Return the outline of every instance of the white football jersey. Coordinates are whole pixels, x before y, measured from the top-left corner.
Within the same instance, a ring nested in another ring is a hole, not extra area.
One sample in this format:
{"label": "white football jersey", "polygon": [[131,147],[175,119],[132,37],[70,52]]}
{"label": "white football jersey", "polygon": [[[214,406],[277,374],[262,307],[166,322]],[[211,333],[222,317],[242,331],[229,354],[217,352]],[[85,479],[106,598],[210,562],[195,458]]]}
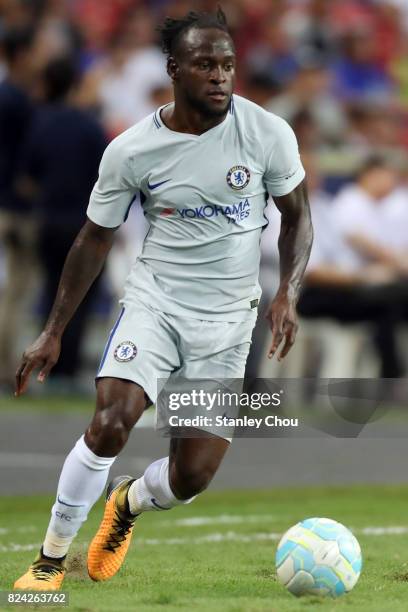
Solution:
{"label": "white football jersey", "polygon": [[131,202],[139,192],[145,216],[150,224],[141,255],[137,259],[126,282],[126,299],[136,296],[148,305],[174,315],[209,320],[243,321],[252,317],[261,293],[258,281],[261,233],[267,222],[264,212],[268,195],[279,196],[289,194],[303,179],[305,174],[300,160],[295,134],[284,120],[242,97],[234,95],[227,116],[220,124],[200,135],[175,132],[164,125],[159,109],[113,140],[107,148],[101,162],[98,180],[92,192],[87,214],[91,221],[103,227],[116,227],[125,221]]}

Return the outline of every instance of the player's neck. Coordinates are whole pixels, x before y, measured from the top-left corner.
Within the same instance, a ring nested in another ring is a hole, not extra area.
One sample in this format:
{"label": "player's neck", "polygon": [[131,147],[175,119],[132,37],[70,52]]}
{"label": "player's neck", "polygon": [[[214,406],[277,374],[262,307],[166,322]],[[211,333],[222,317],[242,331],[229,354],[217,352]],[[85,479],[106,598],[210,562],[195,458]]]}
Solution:
{"label": "player's neck", "polygon": [[189,134],[200,135],[223,122],[228,113],[228,109],[222,116],[211,117],[205,116],[197,110],[183,105],[173,103],[165,107],[161,112],[161,119],[168,128],[174,131]]}

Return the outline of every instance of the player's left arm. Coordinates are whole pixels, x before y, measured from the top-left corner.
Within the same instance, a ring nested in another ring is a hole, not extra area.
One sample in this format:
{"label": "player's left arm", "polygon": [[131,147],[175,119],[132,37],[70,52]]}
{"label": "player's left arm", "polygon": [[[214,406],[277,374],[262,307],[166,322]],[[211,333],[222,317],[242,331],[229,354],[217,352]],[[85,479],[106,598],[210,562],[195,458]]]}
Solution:
{"label": "player's left arm", "polygon": [[313,240],[313,232],[310,209],[305,181],[303,180],[298,186],[289,193],[280,197],[274,196],[274,201],[281,214],[281,228],[278,243],[280,258],[280,284],[276,295],[269,307],[266,316],[272,331],[272,342],[267,356],[271,359],[283,341],[283,347],[278,357],[279,361],[285,357],[294,343],[298,327],[296,307],[299,296],[302,280],[309,257]]}

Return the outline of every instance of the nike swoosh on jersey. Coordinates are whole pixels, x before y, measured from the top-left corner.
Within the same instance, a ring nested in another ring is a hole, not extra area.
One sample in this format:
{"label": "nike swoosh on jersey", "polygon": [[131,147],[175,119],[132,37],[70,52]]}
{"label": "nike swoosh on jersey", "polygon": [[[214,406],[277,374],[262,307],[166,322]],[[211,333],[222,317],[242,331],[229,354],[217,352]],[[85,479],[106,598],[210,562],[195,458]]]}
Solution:
{"label": "nike swoosh on jersey", "polygon": [[154,190],[164,184],[170,181],[172,179],[168,179],[166,180],[165,180],[155,184],[150,184],[148,181],[147,185],[150,190]]}

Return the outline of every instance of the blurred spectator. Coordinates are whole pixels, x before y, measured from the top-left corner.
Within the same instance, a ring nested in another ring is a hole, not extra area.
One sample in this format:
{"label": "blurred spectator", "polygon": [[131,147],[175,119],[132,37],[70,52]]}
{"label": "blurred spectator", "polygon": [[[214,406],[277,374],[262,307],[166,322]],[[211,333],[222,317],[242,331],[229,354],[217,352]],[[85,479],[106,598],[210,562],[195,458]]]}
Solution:
{"label": "blurred spectator", "polygon": [[[245,60],[252,48],[257,45],[261,35],[262,25],[267,20],[274,18],[279,19],[285,4],[282,0],[277,0],[272,3],[268,0],[238,0],[238,2],[230,0],[226,7],[229,24],[232,20],[233,28],[233,34],[240,70],[238,75],[238,79],[243,78],[243,71],[245,64]],[[250,70],[247,74],[251,74]]]}
{"label": "blurred spectator", "polygon": [[408,104],[408,38],[406,38],[401,45],[399,53],[394,56],[390,62],[390,72],[396,83],[397,87],[397,94],[398,100],[406,111]]}
{"label": "blurred spectator", "polygon": [[7,71],[7,76],[0,84],[0,239],[2,243],[6,260],[6,277],[0,305],[0,384],[11,383],[14,377],[16,339],[21,325],[22,310],[25,305],[31,288],[29,283],[32,276],[34,262],[35,222],[29,208],[17,195],[15,185],[24,137],[31,121],[33,109],[28,93],[33,77],[32,50],[35,32],[29,27],[15,27],[4,31],[1,42],[1,52]]}
{"label": "blurred spectator", "polygon": [[[386,5],[394,7],[397,11],[396,18],[401,25],[404,33],[408,35],[408,3],[404,0],[385,0]],[[385,1],[383,0],[377,0],[377,4],[381,5]]]}
{"label": "blurred spectator", "polygon": [[302,65],[296,75],[283,92],[267,101],[266,108],[272,112],[282,117],[291,123],[301,113],[307,113],[316,127],[321,138],[331,140],[339,140],[344,133],[347,123],[343,108],[340,103],[333,95],[331,91],[331,74],[324,64],[313,60]]}
{"label": "blurred spectator", "polygon": [[85,42],[82,55],[82,65],[85,69],[90,66],[94,60],[99,58],[104,52],[109,41],[119,29],[125,14],[129,7],[141,4],[138,0],[73,0],[64,3],[70,6],[74,22],[76,26],[82,33],[83,38]]}
{"label": "blurred spectator", "polygon": [[298,70],[298,63],[295,56],[294,49],[291,47],[289,39],[282,26],[281,22],[271,17],[261,24],[261,29],[260,36],[249,51],[246,60],[246,68],[248,72],[265,75],[273,79],[282,87],[286,86],[294,77]]}
{"label": "blurred spectator", "polygon": [[397,109],[384,105],[366,104],[362,105],[360,104],[351,108],[349,113],[350,123],[350,130],[349,141],[364,148],[365,155],[371,151],[383,149],[385,154],[385,149],[397,151],[401,144],[401,128],[402,118]]}
{"label": "blurred spectator", "polygon": [[390,267],[393,271],[403,273],[406,269],[407,263],[403,252],[408,251],[408,234],[406,230],[408,221],[408,203],[406,190],[401,187],[399,169],[386,159],[378,156],[371,156],[365,163],[359,171],[356,183],[349,185],[340,192],[333,205],[333,215],[339,232],[342,237],[351,247],[356,267],[364,265],[370,261]]}
{"label": "blurred spectator", "polygon": [[356,182],[344,188],[332,205],[313,203],[312,214],[315,231],[315,239],[311,257],[307,270],[305,287],[298,306],[301,315],[314,318],[329,317],[341,322],[370,322],[374,329],[374,340],[381,362],[381,377],[401,377],[404,372],[404,365],[397,346],[397,326],[408,316],[408,285],[406,281],[408,266],[408,238],[406,232],[408,217],[406,193],[399,187],[397,170],[380,158],[370,158],[359,172]]}
{"label": "blurred spectator", "polygon": [[38,10],[37,23],[37,32],[35,52],[39,66],[43,67],[54,58],[79,53],[82,43],[82,39],[79,31],[73,21],[69,8],[69,4],[64,0],[49,0],[39,3],[42,10]]}
{"label": "blurred spectator", "polygon": [[380,2],[376,2],[375,11],[375,37],[377,49],[377,56],[380,63],[387,67],[392,59],[400,52],[404,36],[401,20],[401,11],[388,0],[383,0]]}
{"label": "blurred spectator", "polygon": [[[72,102],[78,77],[74,64],[70,58],[60,58],[51,61],[44,70],[42,81],[45,104],[36,115],[27,138],[23,160],[20,188],[35,205],[39,219],[39,255],[45,274],[45,297],[44,312],[48,315],[55,297],[64,260],[73,241],[85,220],[86,207],[90,192],[97,177],[98,167],[102,154],[107,143],[103,130],[92,118],[74,106]],[[61,357],[53,371],[54,375],[72,378],[79,368],[81,344],[90,307],[97,288],[95,284],[73,318],[64,335]]]}
{"label": "blurred spectator", "polygon": [[374,102],[383,101],[390,101],[395,95],[395,89],[391,78],[379,60],[377,44],[373,30],[364,27],[349,32],[343,36],[340,56],[334,63],[333,67],[335,80],[334,85],[334,90],[337,96],[346,101],[352,101],[357,99]]}
{"label": "blurred spectator", "polygon": [[101,106],[102,119],[111,137],[115,136],[152,112],[158,105],[171,100],[172,92],[163,54],[154,43],[155,39],[154,24],[151,15],[143,8],[131,13],[121,31],[113,40],[106,57],[95,65],[88,75],[86,83],[87,89],[83,103],[87,105]]}
{"label": "blurred spectator", "polygon": [[36,17],[38,10],[38,1],[34,0],[31,2],[24,2],[21,0],[0,0],[0,16],[3,28],[7,30],[11,28],[20,28],[32,25]]}
{"label": "blurred spectator", "polygon": [[246,82],[246,96],[254,102],[267,109],[267,107],[272,97],[276,95],[280,91],[280,87],[274,80],[274,79],[266,74],[251,73]]}
{"label": "blurred spectator", "polygon": [[283,21],[284,27],[293,41],[297,56],[302,62],[311,60],[316,61],[327,64],[332,58],[336,49],[336,42],[335,33],[331,17],[331,12],[332,4],[326,0],[311,0],[306,3],[294,3],[293,9],[289,10]]}

